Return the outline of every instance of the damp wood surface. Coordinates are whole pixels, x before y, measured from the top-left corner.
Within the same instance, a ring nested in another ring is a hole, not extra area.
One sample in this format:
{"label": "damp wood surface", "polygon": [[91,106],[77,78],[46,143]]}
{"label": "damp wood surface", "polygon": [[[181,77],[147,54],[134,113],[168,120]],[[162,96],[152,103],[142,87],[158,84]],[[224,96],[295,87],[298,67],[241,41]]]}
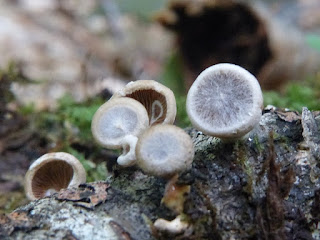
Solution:
{"label": "damp wood surface", "polygon": [[320,154],[319,150],[320,136],[320,112],[311,112],[304,108],[302,114],[270,108],[265,110],[259,124],[246,138],[233,142],[223,142],[216,138],[207,136],[192,128],[185,129],[191,136],[195,145],[195,156],[192,168],[188,171],[180,174],[177,181],[178,186],[190,185],[190,193],[186,195],[182,210],[183,219],[189,223],[189,227],[183,232],[175,235],[157,231],[153,225],[154,221],[160,217],[171,221],[178,215],[161,203],[167,180],[145,175],[140,170],[133,167],[122,169],[116,167],[112,175],[105,181],[80,185],[78,189],[63,190],[50,197],[31,202],[8,214],[0,215],[0,239],[175,239],[320,239],[318,222],[320,218]]}

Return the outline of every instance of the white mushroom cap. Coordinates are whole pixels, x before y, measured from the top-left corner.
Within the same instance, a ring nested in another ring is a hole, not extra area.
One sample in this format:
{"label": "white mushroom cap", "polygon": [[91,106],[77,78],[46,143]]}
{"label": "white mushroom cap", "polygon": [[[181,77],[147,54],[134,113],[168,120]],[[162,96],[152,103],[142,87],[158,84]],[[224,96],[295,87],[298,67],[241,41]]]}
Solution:
{"label": "white mushroom cap", "polygon": [[188,115],[193,125],[204,133],[224,139],[233,139],[241,137],[253,129],[260,120],[262,113],[263,98],[261,89],[257,80],[253,75],[243,68],[234,64],[224,63],[220,63],[212,66],[204,70],[197,78],[191,87],[188,93],[186,106]]}
{"label": "white mushroom cap", "polygon": [[143,105],[137,101],[131,98],[123,97],[125,98],[117,98],[111,99],[102,105],[97,111],[93,117],[91,127],[93,136],[97,142],[101,145],[106,147],[115,149],[120,148],[123,144],[123,138],[129,135],[138,136],[144,130],[149,126],[149,121],[147,112]]}
{"label": "white mushroom cap", "polygon": [[170,176],[176,173],[190,168],[194,157],[194,148],[193,143],[189,135],[180,128],[173,125],[155,125],[151,127],[140,136],[136,146],[137,165],[145,172],[152,175],[161,176]]}
{"label": "white mushroom cap", "polygon": [[114,94],[112,98],[121,97],[129,97],[135,99],[143,104],[147,110],[150,122],[150,125],[159,124],[171,124],[174,122],[176,115],[176,103],[175,98],[173,93],[170,89],[156,81],[152,80],[136,80],[138,81],[131,82],[126,85],[125,88]]}
{"label": "white mushroom cap", "polygon": [[117,160],[118,164],[125,166],[129,166],[134,164],[136,160],[135,155],[135,148],[138,138],[137,138],[149,125],[149,120],[147,112],[144,106],[139,102],[131,98],[124,97],[122,98],[115,98],[110,100],[104,104],[98,109],[93,118],[91,127],[93,136],[98,143],[103,146],[112,149],[123,148],[123,153]]}
{"label": "white mushroom cap", "polygon": [[55,192],[58,192],[61,188],[76,187],[80,184],[86,182],[86,173],[82,165],[79,160],[70,154],[63,152],[57,152],[55,153],[49,153],[44,155],[36,160],[29,168],[26,174],[25,179],[25,190],[27,197],[31,200],[39,199],[43,197],[48,196]]}

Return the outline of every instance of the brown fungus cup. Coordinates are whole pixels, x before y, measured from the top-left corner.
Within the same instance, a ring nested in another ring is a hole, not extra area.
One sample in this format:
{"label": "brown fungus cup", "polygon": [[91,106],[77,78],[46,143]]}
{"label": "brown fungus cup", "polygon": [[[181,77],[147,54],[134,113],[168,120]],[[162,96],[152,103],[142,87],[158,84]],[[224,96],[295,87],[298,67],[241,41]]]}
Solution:
{"label": "brown fungus cup", "polygon": [[86,182],[86,173],[82,165],[79,160],[70,154],[63,152],[55,152],[46,154],[36,160],[29,168],[26,174],[25,179],[25,190],[27,197],[31,200],[39,199],[50,195],[57,192],[63,188],[74,187],[78,187],[78,185]]}
{"label": "brown fungus cup", "polygon": [[176,103],[175,98],[173,93],[170,89],[154,80],[139,80],[128,83],[125,88],[114,94],[112,98],[123,97],[127,97],[132,98],[138,101],[146,108],[149,118],[149,125],[160,124],[171,124],[174,122],[176,115]]}

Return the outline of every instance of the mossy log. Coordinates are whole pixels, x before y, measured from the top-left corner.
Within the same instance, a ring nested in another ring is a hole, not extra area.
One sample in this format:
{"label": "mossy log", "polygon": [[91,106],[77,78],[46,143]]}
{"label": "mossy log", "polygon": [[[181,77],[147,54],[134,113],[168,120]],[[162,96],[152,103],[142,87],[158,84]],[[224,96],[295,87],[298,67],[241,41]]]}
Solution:
{"label": "mossy log", "polygon": [[[0,216],[0,239],[180,239],[319,239],[320,201],[320,132],[320,112],[311,112],[304,108],[301,115],[295,112],[271,109],[265,109],[259,125],[243,139],[235,142],[223,142],[216,138],[207,136],[194,129],[186,129],[193,139],[195,146],[195,157],[192,168],[186,172],[180,174],[175,182],[176,186],[190,186],[190,193],[183,196],[183,201],[174,193],[169,200],[181,204],[179,213],[175,212],[162,198],[165,193],[165,187],[168,180],[145,175],[137,168],[116,169],[110,177],[104,182],[83,184],[77,189],[63,190],[50,197],[31,202],[27,205],[19,208],[10,214]],[[189,226],[179,233],[160,231],[152,224],[160,217],[171,221],[179,214]],[[172,190],[182,189],[178,187]]]}

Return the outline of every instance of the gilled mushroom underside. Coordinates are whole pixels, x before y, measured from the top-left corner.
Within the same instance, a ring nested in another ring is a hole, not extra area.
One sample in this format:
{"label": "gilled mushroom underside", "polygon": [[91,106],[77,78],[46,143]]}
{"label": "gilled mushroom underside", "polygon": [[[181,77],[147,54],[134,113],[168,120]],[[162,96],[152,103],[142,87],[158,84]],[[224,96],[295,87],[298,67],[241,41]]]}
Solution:
{"label": "gilled mushroom underside", "polygon": [[150,125],[161,123],[165,120],[167,111],[167,104],[165,96],[160,93],[156,91],[151,89],[146,89],[148,90],[137,90],[130,94],[127,94],[126,97],[129,97],[134,99],[138,101],[143,105],[144,105],[147,111],[149,117]]}
{"label": "gilled mushroom underside", "polygon": [[63,161],[59,160],[55,160],[48,163],[38,169],[34,176],[32,180],[32,189],[33,193],[36,198],[41,198],[49,195],[53,193],[58,191],[63,188],[67,188],[72,179],[74,172],[72,167],[67,163]]}

